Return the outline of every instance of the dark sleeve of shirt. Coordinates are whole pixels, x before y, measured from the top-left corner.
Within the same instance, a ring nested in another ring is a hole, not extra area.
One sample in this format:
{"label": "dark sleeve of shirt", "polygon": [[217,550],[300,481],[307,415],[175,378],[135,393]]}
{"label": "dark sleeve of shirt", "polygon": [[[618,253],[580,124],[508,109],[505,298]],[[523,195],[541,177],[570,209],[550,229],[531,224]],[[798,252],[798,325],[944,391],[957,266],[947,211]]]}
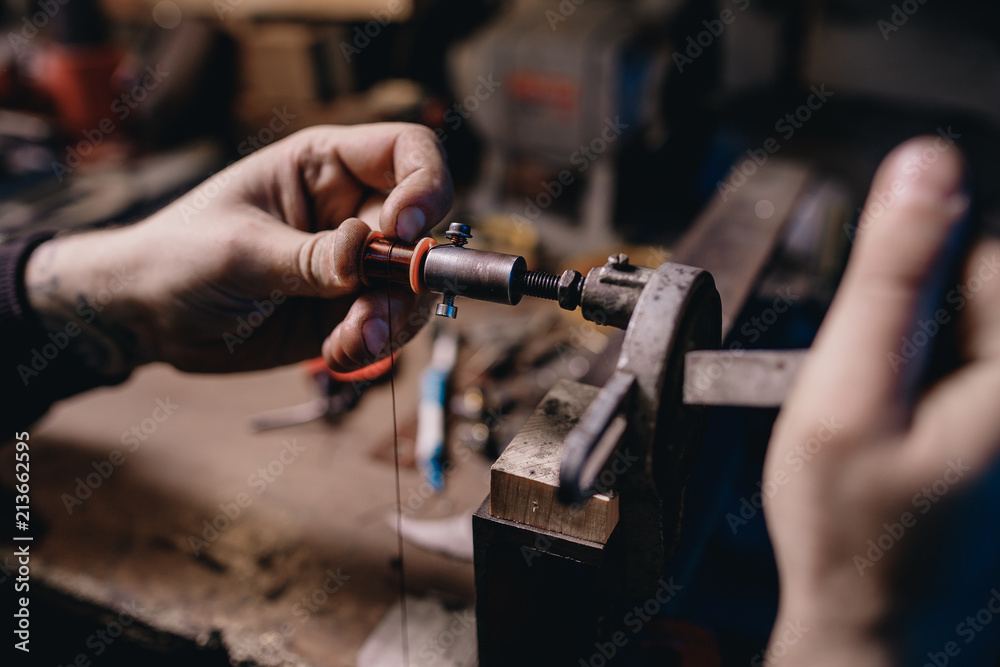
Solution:
{"label": "dark sleeve of shirt", "polygon": [[54,402],[98,386],[121,383],[127,376],[109,378],[85,367],[70,351],[59,346],[60,341],[65,346],[65,337],[46,332],[29,305],[24,280],[24,270],[29,256],[34,249],[54,235],[49,232],[43,232],[0,246],[0,336],[3,344],[0,353],[0,442],[8,440],[42,416]]}

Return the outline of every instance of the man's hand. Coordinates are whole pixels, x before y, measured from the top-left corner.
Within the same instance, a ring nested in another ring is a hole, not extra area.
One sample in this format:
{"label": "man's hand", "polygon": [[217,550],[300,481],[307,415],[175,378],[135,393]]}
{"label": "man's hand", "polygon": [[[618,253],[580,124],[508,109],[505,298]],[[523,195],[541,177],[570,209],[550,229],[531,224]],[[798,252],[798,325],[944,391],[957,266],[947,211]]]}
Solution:
{"label": "man's hand", "polygon": [[[73,339],[73,347],[93,367],[114,376],[148,361],[165,361],[185,371],[218,372],[259,369],[293,362],[321,354],[333,369],[348,370],[369,364],[389,352],[386,287],[366,289],[361,285],[359,260],[364,241],[372,228],[405,240],[416,240],[443,218],[452,204],[452,188],[442,151],[432,131],[414,124],[378,124],[352,127],[314,127],[295,134],[227,168],[147,220],[130,227],[53,239],[36,249],[29,260],[25,278],[32,306],[48,329],[62,332],[70,321],[79,323],[84,332]],[[395,289],[391,301],[393,349],[410,339],[427,319],[418,309],[418,296]]]}
{"label": "man's hand", "polygon": [[[860,232],[845,277],[793,391],[781,412],[768,449],[763,485],[776,490],[765,508],[781,581],[779,616],[771,642],[771,665],[875,665],[892,663],[898,618],[933,574],[933,559],[927,558],[925,538],[934,531],[934,517],[922,513],[919,498],[923,490],[966,486],[995,462],[1000,446],[1000,275],[1000,241],[978,241],[965,261],[961,283],[945,282],[942,268],[953,262],[959,223],[969,207],[963,191],[963,164],[957,148],[940,139],[920,138],[898,147],[879,168],[859,228]],[[961,366],[926,389],[921,383],[929,354],[949,321],[957,325]],[[795,646],[781,646],[781,630],[790,621],[811,629]],[[869,561],[870,542],[890,530],[895,531],[894,544],[875,561]],[[939,517],[953,498],[944,494],[932,512]]]}

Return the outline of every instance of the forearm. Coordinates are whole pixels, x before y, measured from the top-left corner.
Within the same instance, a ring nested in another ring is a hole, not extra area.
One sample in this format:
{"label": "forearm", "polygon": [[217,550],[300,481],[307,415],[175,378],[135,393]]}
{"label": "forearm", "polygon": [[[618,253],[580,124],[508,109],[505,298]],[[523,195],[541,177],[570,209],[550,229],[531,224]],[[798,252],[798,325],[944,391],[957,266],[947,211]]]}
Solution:
{"label": "forearm", "polygon": [[130,293],[135,289],[135,271],[122,259],[129,255],[119,250],[118,229],[51,239],[38,247],[28,259],[24,273],[25,288],[30,306],[46,334],[46,344],[51,343],[62,352],[73,356],[85,368],[97,375],[109,378],[121,377],[148,360],[148,354],[139,343],[136,331],[139,314]]}
{"label": "forearm", "polygon": [[[126,378],[131,367],[121,363],[104,365],[86,363],[80,351],[91,344],[93,327],[71,319],[64,308],[55,310],[58,292],[44,289],[40,276],[50,270],[35,262],[43,248],[51,248],[61,242],[48,240],[49,235],[36,235],[27,239],[6,244],[0,247],[0,327],[4,335],[5,372],[0,380],[0,389],[6,400],[4,410],[0,411],[0,433],[6,433],[28,425],[37,419],[56,401],[97,386],[114,384]],[[40,271],[33,271],[32,295],[40,297],[37,308],[28,293],[27,266],[33,262]],[[71,283],[78,278],[68,276],[61,283]]]}

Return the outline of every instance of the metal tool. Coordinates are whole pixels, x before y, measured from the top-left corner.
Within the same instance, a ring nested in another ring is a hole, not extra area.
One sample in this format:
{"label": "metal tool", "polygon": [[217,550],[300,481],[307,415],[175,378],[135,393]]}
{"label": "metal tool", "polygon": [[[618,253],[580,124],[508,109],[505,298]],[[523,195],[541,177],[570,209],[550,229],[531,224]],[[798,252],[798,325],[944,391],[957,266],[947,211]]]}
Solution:
{"label": "metal tool", "polygon": [[427,238],[414,245],[388,239],[374,231],[365,246],[361,263],[363,280],[367,284],[376,283],[387,274],[391,283],[408,286],[416,293],[438,293],[444,297],[435,314],[455,319],[458,311],[455,300],[458,296],[514,306],[527,296],[557,301],[561,308],[572,311],[581,306],[585,318],[598,324],[624,327],[639,292],[619,288],[644,284],[647,270],[632,266],[625,254],[612,255],[604,266],[594,268],[585,276],[574,270],[566,270],[560,275],[528,270],[524,257],[473,249],[465,247],[471,236],[469,225],[451,222],[447,234],[452,243],[436,244]]}
{"label": "metal tool", "polygon": [[333,423],[341,416],[355,407],[366,389],[388,374],[391,363],[388,358],[377,361],[373,364],[351,372],[339,373],[332,371],[320,357],[301,364],[315,384],[319,394],[316,398],[301,404],[267,410],[251,416],[250,423],[251,429],[256,432],[293,426],[308,423],[322,418],[329,423]]}
{"label": "metal tool", "polygon": [[[614,0],[588,0],[560,6],[535,0],[510,3],[486,26],[448,49],[451,88],[459,100],[474,95],[476,113],[462,113],[484,142],[480,174],[467,199],[467,206],[477,213],[513,212],[533,221],[544,245],[558,246],[574,254],[616,241],[615,221],[622,200],[634,200],[643,190],[620,191],[619,177],[633,162],[648,163],[657,141],[634,140],[663,133],[662,122],[672,114],[662,108],[673,46],[664,32],[650,31],[648,25],[669,23],[669,17],[681,7],[681,3],[647,3],[639,17]],[[662,191],[646,190],[649,206],[662,204]]]}
{"label": "metal tool", "polygon": [[456,362],[459,341],[454,332],[438,331],[433,344],[430,361],[421,378],[421,387],[417,415],[417,430],[415,440],[415,452],[416,464],[423,477],[437,493],[444,489],[444,470],[447,400],[449,379]]}

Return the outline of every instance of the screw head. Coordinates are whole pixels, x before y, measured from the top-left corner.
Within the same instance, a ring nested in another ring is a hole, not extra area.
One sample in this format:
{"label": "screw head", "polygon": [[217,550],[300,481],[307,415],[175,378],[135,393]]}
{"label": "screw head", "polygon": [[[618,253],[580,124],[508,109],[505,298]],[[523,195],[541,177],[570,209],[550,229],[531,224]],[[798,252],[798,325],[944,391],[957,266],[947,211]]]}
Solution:
{"label": "screw head", "polygon": [[618,267],[629,266],[629,256],[625,253],[617,253],[609,256],[608,259],[608,264],[613,266],[617,268]]}
{"label": "screw head", "polygon": [[465,245],[472,236],[470,226],[462,223],[451,222],[445,234],[445,236],[451,240],[452,245],[459,246]]}

